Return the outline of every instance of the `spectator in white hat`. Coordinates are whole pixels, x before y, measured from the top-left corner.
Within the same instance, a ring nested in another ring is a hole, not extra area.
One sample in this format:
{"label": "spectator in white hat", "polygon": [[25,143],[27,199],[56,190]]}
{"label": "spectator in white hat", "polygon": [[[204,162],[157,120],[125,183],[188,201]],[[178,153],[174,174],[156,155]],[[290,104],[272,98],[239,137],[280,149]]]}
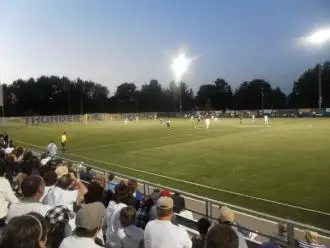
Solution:
{"label": "spectator in white hat", "polygon": [[99,202],[92,203],[83,205],[77,213],[75,223],[76,225],[75,234],[64,239],[59,248],[71,248],[75,247],[80,248],[100,248],[100,246],[95,243],[95,238],[100,228],[101,223],[105,213],[105,208],[103,204]]}
{"label": "spectator in white hat", "polygon": [[144,237],[144,242],[145,248],[169,248],[167,247],[176,248],[192,248],[192,242],[186,230],[180,227],[175,225],[171,222],[173,214],[173,198],[164,196],[158,199],[157,204],[157,212],[158,218],[155,220],[149,222],[146,226]]}

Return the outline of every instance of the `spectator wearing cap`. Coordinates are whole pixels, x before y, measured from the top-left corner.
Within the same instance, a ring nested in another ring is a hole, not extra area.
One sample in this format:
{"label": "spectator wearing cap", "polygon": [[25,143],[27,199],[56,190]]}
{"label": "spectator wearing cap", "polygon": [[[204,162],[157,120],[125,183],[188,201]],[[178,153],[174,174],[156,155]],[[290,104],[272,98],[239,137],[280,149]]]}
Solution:
{"label": "spectator wearing cap", "polygon": [[143,229],[140,228],[135,226],[134,223],[136,211],[134,207],[130,206],[126,207],[121,210],[119,218],[122,226],[118,231],[117,235],[119,240],[121,241],[116,248],[134,248],[143,247],[143,240],[144,234]]}
{"label": "spectator wearing cap", "polygon": [[7,217],[8,210],[8,206],[12,204],[14,204],[18,202],[18,200],[13,191],[9,182],[4,176],[5,172],[6,162],[2,159],[0,159],[0,227],[2,227],[5,225],[5,221]]}
{"label": "spectator wearing cap", "polygon": [[82,248],[101,248],[96,243],[95,239],[97,234],[100,229],[100,225],[104,216],[105,212],[105,208],[103,204],[99,202],[92,203],[83,205],[77,213],[75,221],[76,227],[73,235],[66,238],[61,242],[60,248],[75,248],[73,247]]}
{"label": "spectator wearing cap", "polygon": [[33,212],[17,217],[13,218],[4,229],[1,235],[0,248],[45,248],[47,239],[47,226],[44,218],[39,214]]}
{"label": "spectator wearing cap", "polygon": [[45,216],[46,214],[52,207],[48,205],[45,205],[39,202],[40,198],[43,196],[44,192],[45,184],[43,178],[35,175],[31,175],[24,178],[21,184],[21,189],[23,196],[18,202],[10,205],[6,221],[9,222],[12,218],[26,214],[30,212],[35,212]]}
{"label": "spectator wearing cap", "polygon": [[188,234],[186,230],[180,227],[175,225],[171,222],[173,214],[173,199],[169,197],[160,197],[157,202],[157,212],[158,218],[155,220],[149,222],[146,226],[144,237],[144,244],[146,248],[165,248],[169,247],[174,248],[188,248],[192,247],[192,243]]}
{"label": "spectator wearing cap", "polygon": [[297,241],[297,243],[298,247],[303,248],[326,248],[326,246],[318,243],[318,234],[317,232],[307,231],[305,233],[305,241]]}
{"label": "spectator wearing cap", "polygon": [[46,213],[45,219],[47,223],[48,227],[47,248],[58,248],[64,238],[69,236],[73,233],[69,224],[70,219],[74,219],[74,213],[64,206],[57,206]]}
{"label": "spectator wearing cap", "polygon": [[209,220],[205,218],[202,218],[198,220],[197,225],[197,229],[199,233],[199,235],[193,237],[192,242],[193,243],[192,247],[195,248],[204,248],[206,243],[206,237],[210,226],[210,222]]}
{"label": "spectator wearing cap", "polygon": [[226,225],[216,224],[209,230],[207,235],[206,242],[206,248],[239,248],[239,240],[237,234],[233,229]]}
{"label": "spectator wearing cap", "polygon": [[239,248],[246,248],[248,247],[245,239],[243,234],[240,232],[238,230],[235,223],[235,214],[233,210],[228,207],[224,206],[223,205],[220,209],[218,220],[220,224],[230,225],[230,226],[235,232],[238,238],[239,242]]}
{"label": "spectator wearing cap", "polygon": [[123,208],[128,206],[123,202],[125,202],[129,193],[129,190],[125,182],[120,182],[116,187],[115,199],[114,201],[110,201],[108,206],[106,210],[105,216],[101,225],[103,233],[104,234],[105,234],[104,240],[105,238],[106,247],[116,247],[120,241],[117,235],[118,231],[122,226],[119,218],[120,214],[120,212]]}
{"label": "spectator wearing cap", "polygon": [[[71,174],[67,174],[59,178],[56,184],[48,193],[44,198],[44,202],[52,206],[57,206],[62,205],[67,206],[72,212],[73,210],[73,206],[78,200],[78,202],[85,196],[88,191],[88,190],[84,184],[80,181],[76,179],[72,173]],[[76,189],[72,190],[70,190],[71,185],[75,185]]]}

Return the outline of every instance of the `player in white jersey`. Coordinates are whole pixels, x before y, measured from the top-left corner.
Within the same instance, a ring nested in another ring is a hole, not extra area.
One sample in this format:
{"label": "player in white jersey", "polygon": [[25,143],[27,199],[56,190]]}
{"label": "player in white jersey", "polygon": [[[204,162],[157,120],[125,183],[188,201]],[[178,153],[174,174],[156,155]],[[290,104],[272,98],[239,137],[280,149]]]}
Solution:
{"label": "player in white jersey", "polygon": [[209,129],[210,121],[211,120],[207,117],[205,120],[206,128]]}
{"label": "player in white jersey", "polygon": [[125,118],[125,119],[124,123],[127,124],[128,124],[128,118]]}
{"label": "player in white jersey", "polygon": [[268,120],[268,116],[266,114],[264,117],[264,124],[267,125],[269,124]]}
{"label": "player in white jersey", "polygon": [[252,114],[252,123],[255,123],[255,116],[256,115]]}

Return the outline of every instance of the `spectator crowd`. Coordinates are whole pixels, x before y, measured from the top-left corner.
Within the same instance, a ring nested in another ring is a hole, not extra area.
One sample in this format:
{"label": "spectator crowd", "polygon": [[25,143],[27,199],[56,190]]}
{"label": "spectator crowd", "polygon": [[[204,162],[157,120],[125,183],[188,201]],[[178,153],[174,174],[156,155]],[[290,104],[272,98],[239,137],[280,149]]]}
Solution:
{"label": "spectator crowd", "polygon": [[[115,179],[115,175],[110,174],[107,179],[94,172],[92,167],[80,172],[81,168],[56,158],[52,149],[52,153],[47,152],[39,157],[35,154],[15,145],[5,132],[0,138],[0,248],[96,248],[100,247],[115,248],[231,248],[247,248],[246,238],[251,234],[240,229],[237,223],[234,211],[224,205],[220,208],[217,223],[211,223],[207,218],[202,218],[197,221],[197,228],[199,235],[194,235],[185,228],[179,225],[178,216],[193,220],[194,216],[190,211],[186,210],[185,201],[181,195],[164,190],[156,189],[149,195],[143,195],[138,190],[138,183],[134,180],[123,181]],[[297,241],[297,245],[303,248],[325,248],[317,243],[317,233],[306,232],[306,241]],[[282,226],[279,236],[262,245],[266,248],[271,247],[281,247],[285,241],[285,226]]]}

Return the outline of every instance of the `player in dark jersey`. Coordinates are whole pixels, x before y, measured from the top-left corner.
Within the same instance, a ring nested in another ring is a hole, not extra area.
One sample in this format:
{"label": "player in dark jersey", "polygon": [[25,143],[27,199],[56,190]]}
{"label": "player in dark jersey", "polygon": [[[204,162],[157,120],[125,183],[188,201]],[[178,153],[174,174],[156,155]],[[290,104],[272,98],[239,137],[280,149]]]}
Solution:
{"label": "player in dark jersey", "polygon": [[240,123],[241,124],[243,124],[243,115],[241,114],[239,115]]}
{"label": "player in dark jersey", "polygon": [[197,118],[196,128],[199,128],[201,120],[201,116],[199,114]]}
{"label": "player in dark jersey", "polygon": [[172,121],[168,120],[167,120],[166,124],[168,129],[170,129],[170,122]]}

